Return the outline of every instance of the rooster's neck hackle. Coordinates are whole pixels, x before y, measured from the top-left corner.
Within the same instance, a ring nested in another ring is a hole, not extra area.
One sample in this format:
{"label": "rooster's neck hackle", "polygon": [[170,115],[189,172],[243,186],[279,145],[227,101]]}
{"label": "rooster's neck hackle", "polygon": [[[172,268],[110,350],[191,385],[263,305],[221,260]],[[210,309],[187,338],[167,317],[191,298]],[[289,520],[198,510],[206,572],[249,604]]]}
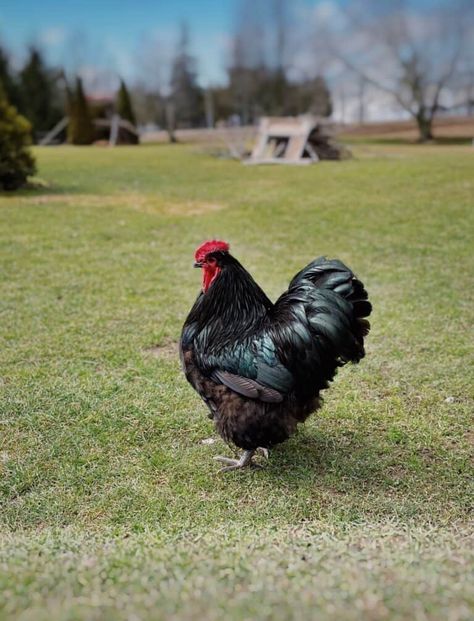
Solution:
{"label": "rooster's neck hackle", "polygon": [[237,260],[230,255],[226,255],[221,271],[209,288],[206,293],[201,293],[196,302],[188,318],[188,323],[196,322],[201,328],[212,326],[212,331],[216,339],[226,340],[256,328],[256,324],[262,320],[273,305],[263,291]]}

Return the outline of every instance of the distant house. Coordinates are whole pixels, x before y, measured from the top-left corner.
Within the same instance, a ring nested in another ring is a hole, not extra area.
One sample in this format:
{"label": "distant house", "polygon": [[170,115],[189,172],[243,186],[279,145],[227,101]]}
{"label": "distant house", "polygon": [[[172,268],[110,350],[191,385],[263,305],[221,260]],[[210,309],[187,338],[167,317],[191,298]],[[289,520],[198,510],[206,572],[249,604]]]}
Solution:
{"label": "distant house", "polygon": [[[108,144],[112,146],[118,145],[135,144],[139,143],[139,134],[138,130],[132,123],[127,120],[123,119],[115,113],[115,98],[107,95],[86,96],[93,118],[93,122],[95,129],[95,143],[104,144]],[[69,121],[68,117],[64,117],[57,125],[40,140],[39,145],[58,144],[66,143],[67,138],[67,126]]]}
{"label": "distant house", "polygon": [[132,123],[127,120],[123,119],[115,113],[115,97],[97,94],[96,95],[88,96],[87,100],[94,118],[94,123],[96,130],[96,142],[107,143],[111,145],[132,144],[137,144],[139,141],[139,135],[137,129]]}

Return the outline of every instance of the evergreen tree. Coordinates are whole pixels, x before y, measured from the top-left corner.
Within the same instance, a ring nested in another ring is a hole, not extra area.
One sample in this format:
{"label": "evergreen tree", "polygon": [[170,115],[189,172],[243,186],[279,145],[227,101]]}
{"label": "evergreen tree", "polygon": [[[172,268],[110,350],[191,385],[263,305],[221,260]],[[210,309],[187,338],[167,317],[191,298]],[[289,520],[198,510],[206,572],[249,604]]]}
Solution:
{"label": "evergreen tree", "polygon": [[66,115],[71,119],[74,113],[74,95],[73,91],[70,86],[69,82],[65,73],[63,73],[62,78],[64,82],[65,92],[65,105]]}
{"label": "evergreen tree", "polygon": [[134,125],[136,125],[136,119],[133,108],[130,95],[125,83],[122,79],[121,81],[120,86],[117,96],[117,100],[116,104],[117,112],[120,116],[122,118],[130,122]]}
{"label": "evergreen tree", "polygon": [[8,54],[5,50],[0,47],[0,82],[3,85],[4,93],[10,104],[21,110],[21,101],[20,92],[16,81],[11,72]]}
{"label": "evergreen tree", "polygon": [[292,83],[288,85],[286,114],[292,115],[309,114],[326,117],[332,115],[332,101],[330,92],[326,82],[323,77],[319,76],[313,79],[298,83]]}
{"label": "evergreen tree", "polygon": [[322,76],[318,76],[309,84],[309,92],[310,90],[312,100],[308,111],[313,114],[326,117],[331,116],[333,109],[331,94],[325,80]]}
{"label": "evergreen tree", "polygon": [[174,113],[177,124],[185,127],[202,125],[204,121],[204,110],[202,93],[197,83],[196,62],[194,58],[188,53],[189,41],[188,29],[184,23],[181,30],[180,40],[177,53],[172,66],[171,79],[171,103],[174,109]]}
{"label": "evergreen tree", "polygon": [[280,68],[273,71],[261,66],[258,82],[258,89],[256,95],[256,99],[262,112],[268,115],[278,116],[287,114],[288,84],[284,70]]}
{"label": "evergreen tree", "polygon": [[[244,125],[254,122],[256,116],[262,112],[258,94],[262,92],[261,83],[263,61],[261,51],[258,46],[255,51],[254,46],[249,44],[247,32],[237,34],[233,42],[232,61],[228,69],[228,75],[230,98],[233,103],[234,111],[240,117],[240,122]],[[250,38],[252,44],[256,42],[260,45],[262,37]]]}
{"label": "evergreen tree", "polygon": [[68,98],[69,119],[68,130],[68,142],[77,145],[87,145],[93,142],[95,134],[91,113],[85,96],[81,79],[77,76],[75,94],[69,93]]}
{"label": "evergreen tree", "polygon": [[61,118],[61,113],[59,105],[59,95],[56,87],[55,80],[50,70],[46,67],[40,51],[31,47],[29,59],[20,73],[20,83],[22,102],[23,103],[22,110],[24,114],[32,124],[34,132],[48,132]]}
{"label": "evergreen tree", "polygon": [[0,85],[0,190],[14,190],[25,184],[28,176],[33,175],[36,169],[34,160],[28,147],[31,143],[31,126],[27,119],[19,114],[14,106],[9,104],[4,88]]}

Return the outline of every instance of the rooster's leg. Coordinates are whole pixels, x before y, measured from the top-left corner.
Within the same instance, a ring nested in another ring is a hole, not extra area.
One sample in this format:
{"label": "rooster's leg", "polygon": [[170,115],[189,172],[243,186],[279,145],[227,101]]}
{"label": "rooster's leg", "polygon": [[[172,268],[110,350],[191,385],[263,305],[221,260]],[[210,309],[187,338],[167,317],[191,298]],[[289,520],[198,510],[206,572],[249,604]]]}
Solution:
{"label": "rooster's leg", "polygon": [[245,450],[239,460],[225,457],[219,456],[214,457],[215,460],[228,465],[221,469],[220,472],[224,472],[238,469],[246,467],[261,467],[252,461],[252,458],[255,452],[254,450]]}

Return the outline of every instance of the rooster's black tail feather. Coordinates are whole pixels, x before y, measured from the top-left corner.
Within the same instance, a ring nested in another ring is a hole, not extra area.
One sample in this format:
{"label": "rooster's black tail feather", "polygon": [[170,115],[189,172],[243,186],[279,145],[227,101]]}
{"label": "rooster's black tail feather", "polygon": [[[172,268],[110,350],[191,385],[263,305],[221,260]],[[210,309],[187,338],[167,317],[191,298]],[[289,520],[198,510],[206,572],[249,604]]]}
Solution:
{"label": "rooster's black tail feather", "polygon": [[338,260],[329,260],[321,256],[308,265],[295,276],[290,284],[288,294],[298,294],[307,297],[306,312],[313,334],[324,342],[324,349],[342,364],[349,361],[357,362],[365,355],[364,340],[370,329],[370,323],[366,318],[370,315],[372,307],[363,283],[355,277],[351,270]]}

